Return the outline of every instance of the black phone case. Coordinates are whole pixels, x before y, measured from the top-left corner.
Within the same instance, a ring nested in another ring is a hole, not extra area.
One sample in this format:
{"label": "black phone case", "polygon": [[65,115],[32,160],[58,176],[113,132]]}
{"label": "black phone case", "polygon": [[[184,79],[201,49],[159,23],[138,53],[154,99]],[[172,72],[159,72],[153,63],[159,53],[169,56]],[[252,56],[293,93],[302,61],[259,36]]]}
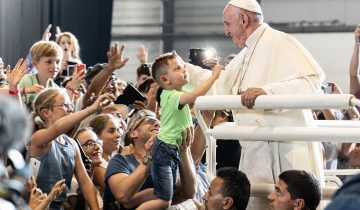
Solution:
{"label": "black phone case", "polygon": [[122,95],[121,95],[116,99],[114,103],[117,104],[124,104],[128,106],[128,105],[133,104],[136,100],[141,101],[145,101],[146,99],[132,84],[128,84],[124,90]]}

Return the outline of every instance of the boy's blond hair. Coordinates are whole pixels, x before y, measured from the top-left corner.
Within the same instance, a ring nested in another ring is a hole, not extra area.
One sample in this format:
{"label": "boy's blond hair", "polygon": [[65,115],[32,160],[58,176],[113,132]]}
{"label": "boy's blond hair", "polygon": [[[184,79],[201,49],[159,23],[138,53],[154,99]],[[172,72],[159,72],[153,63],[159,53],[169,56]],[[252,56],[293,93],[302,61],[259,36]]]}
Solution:
{"label": "boy's blond hair", "polygon": [[63,53],[61,48],[56,42],[52,41],[39,41],[32,45],[32,46],[30,50],[30,54],[33,60],[34,61],[38,61],[43,57],[50,57],[59,56],[61,60],[62,59]]}

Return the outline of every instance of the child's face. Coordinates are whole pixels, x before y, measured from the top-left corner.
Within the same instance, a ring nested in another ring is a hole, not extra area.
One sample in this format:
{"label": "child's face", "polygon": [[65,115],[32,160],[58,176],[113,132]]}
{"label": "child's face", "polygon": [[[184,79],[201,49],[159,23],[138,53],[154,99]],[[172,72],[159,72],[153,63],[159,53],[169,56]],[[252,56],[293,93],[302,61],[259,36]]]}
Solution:
{"label": "child's face", "polygon": [[73,43],[70,38],[66,36],[63,36],[60,38],[59,45],[63,50],[64,52],[64,54],[72,53],[70,52],[74,50],[74,46]]}
{"label": "child's face", "polygon": [[188,83],[189,81],[189,75],[185,68],[185,65],[181,58],[177,58],[168,61],[168,67],[167,65],[168,70],[167,73],[167,77],[171,84],[172,85],[173,85],[176,87],[180,87]]}
{"label": "child's face", "polygon": [[73,104],[70,99],[66,93],[60,93],[56,98],[55,102],[51,108],[50,106],[50,109],[49,122],[53,123],[65,116],[72,114],[73,110]]}
{"label": "child's face", "polygon": [[49,78],[53,79],[56,77],[60,70],[61,60],[60,56],[54,56],[50,57],[42,57],[37,61],[33,61],[34,65],[38,71],[38,74],[45,78]]}

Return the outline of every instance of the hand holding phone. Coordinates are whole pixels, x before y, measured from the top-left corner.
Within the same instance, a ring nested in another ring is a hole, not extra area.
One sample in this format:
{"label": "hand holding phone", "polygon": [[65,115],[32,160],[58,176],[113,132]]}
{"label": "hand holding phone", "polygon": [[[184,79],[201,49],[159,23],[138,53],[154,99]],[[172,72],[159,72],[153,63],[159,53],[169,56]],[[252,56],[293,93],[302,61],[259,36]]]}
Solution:
{"label": "hand holding phone", "polygon": [[86,65],[84,64],[78,64],[77,63],[75,72],[78,74],[86,73],[85,72],[86,68]]}
{"label": "hand holding phone", "polygon": [[145,98],[133,85],[129,84],[128,84],[126,88],[124,89],[123,94],[118,97],[114,102],[116,104],[124,104],[128,106],[128,105],[132,104],[136,101],[142,101],[142,102],[146,100],[146,96]]}

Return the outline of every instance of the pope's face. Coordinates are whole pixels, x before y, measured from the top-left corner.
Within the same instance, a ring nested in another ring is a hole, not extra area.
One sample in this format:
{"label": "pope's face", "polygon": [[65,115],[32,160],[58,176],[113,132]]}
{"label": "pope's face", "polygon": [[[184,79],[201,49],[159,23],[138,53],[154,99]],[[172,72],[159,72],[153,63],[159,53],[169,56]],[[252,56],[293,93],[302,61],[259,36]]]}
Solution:
{"label": "pope's face", "polygon": [[245,42],[247,38],[245,28],[243,16],[246,15],[242,13],[240,9],[236,7],[231,5],[227,5],[224,10],[223,15],[223,21],[225,29],[224,28],[225,35],[231,37],[233,42],[235,46],[242,48],[245,46]]}

